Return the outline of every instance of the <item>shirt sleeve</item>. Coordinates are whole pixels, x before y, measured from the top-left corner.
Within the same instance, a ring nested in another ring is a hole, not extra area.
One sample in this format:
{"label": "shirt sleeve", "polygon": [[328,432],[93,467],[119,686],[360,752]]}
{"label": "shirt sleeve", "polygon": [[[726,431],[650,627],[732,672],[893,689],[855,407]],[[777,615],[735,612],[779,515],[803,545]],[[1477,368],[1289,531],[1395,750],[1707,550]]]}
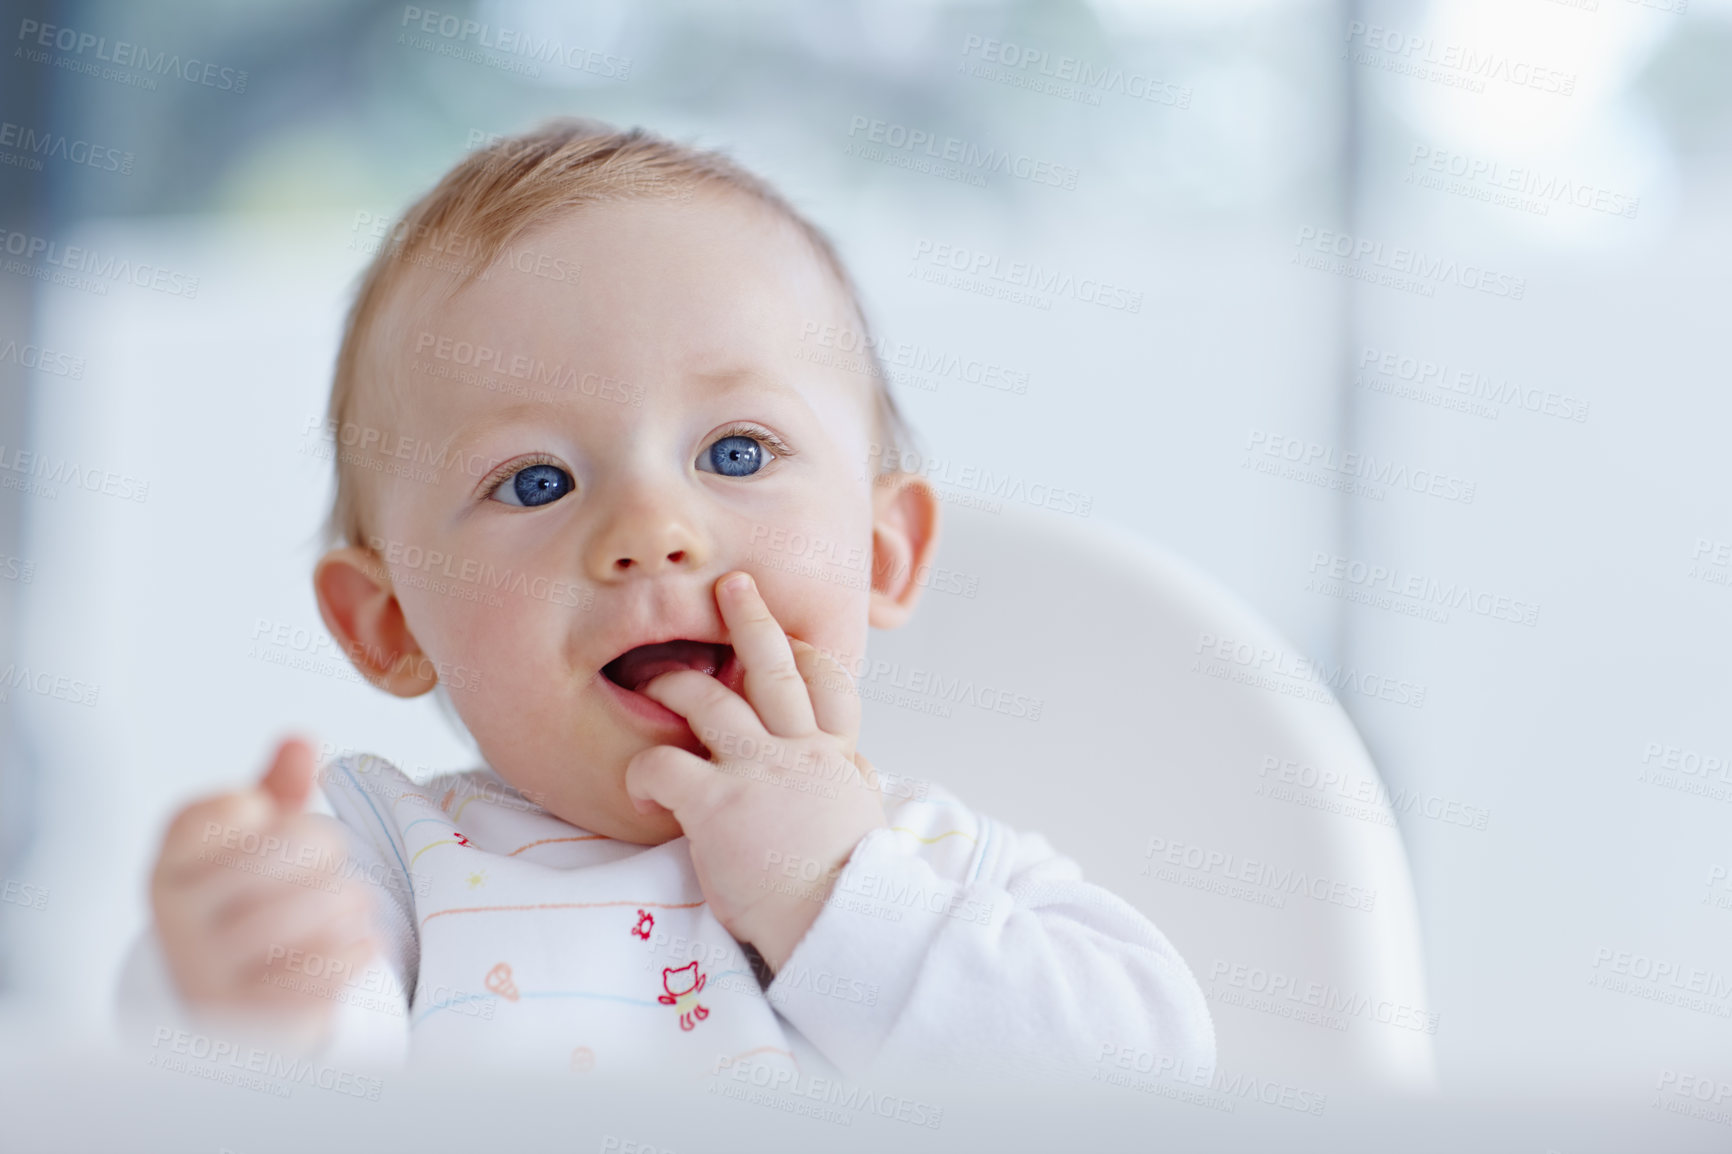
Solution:
{"label": "shirt sleeve", "polygon": [[1204,995],[1184,961],[1155,925],[1125,901],[1083,880],[1080,869],[1037,835],[1020,835],[946,797],[901,805],[890,817],[890,827],[867,834],[839,874],[824,908],[766,993],[778,1011],[844,1073],[927,1066],[1014,1073],[1093,1068],[1104,1054],[1132,1047],[1199,1068],[1214,1066],[1215,1038]]}

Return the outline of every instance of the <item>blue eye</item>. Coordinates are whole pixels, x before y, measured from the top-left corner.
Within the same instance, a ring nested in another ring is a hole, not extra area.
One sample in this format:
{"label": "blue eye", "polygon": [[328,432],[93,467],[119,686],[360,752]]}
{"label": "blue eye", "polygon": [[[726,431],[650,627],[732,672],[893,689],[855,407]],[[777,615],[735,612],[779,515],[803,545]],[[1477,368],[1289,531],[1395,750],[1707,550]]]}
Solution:
{"label": "blue eye", "polygon": [[757,472],[767,461],[769,455],[759,441],[753,437],[741,435],[731,435],[719,439],[707,448],[700,460],[700,468],[706,459],[712,468],[703,471],[713,471],[726,476],[745,476]]}
{"label": "blue eye", "polygon": [[525,467],[506,479],[491,494],[492,499],[511,505],[531,507],[549,504],[570,493],[575,485],[573,478],[564,470],[551,464],[536,464]]}

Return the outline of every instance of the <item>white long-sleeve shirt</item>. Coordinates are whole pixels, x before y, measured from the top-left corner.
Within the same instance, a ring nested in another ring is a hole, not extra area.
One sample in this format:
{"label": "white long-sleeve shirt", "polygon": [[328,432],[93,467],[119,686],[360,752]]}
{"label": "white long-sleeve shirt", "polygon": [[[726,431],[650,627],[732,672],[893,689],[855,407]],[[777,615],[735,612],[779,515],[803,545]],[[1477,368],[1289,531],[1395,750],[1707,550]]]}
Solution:
{"label": "white long-sleeve shirt", "polygon": [[[384,952],[371,969],[346,987],[327,1053],[547,1069],[709,1074],[744,1061],[790,1065],[798,1074],[940,1067],[978,1073],[1097,1068],[1105,1052],[1147,1051],[1194,1069],[1214,1066],[1215,1039],[1204,997],[1188,967],[1159,930],[1127,902],[1082,880],[1078,867],[1036,834],[1018,834],[938,790],[888,803],[887,826],[864,837],[838,875],[817,919],[767,988],[761,987],[752,959],[715,919],[704,902],[684,837],[651,848],[588,833],[541,810],[487,769],[444,775],[419,785],[382,759],[360,756],[333,762],[321,779],[333,811],[352,833],[349,874],[376,883]],[[123,978],[122,1007],[136,1024],[184,1020],[153,940],[146,935]],[[821,900],[826,880],[808,863],[770,856],[769,884]]]}

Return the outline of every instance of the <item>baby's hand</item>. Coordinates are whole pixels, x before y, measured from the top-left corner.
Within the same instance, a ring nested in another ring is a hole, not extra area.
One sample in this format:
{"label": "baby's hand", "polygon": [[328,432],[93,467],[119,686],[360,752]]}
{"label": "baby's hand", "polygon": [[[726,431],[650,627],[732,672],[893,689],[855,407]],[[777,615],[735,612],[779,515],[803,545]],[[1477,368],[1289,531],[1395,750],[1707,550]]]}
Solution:
{"label": "baby's hand", "polygon": [[257,787],[201,800],[182,811],[170,825],[152,880],[152,901],[158,933],[171,974],[183,998],[197,1009],[262,1025],[301,1045],[313,1045],[324,1035],[342,985],[378,949],[372,927],[372,897],[364,884],[340,876],[347,849],[341,825],[329,817],[302,812],[314,780],[315,756],[305,741],[289,740],[280,747],[270,769]]}
{"label": "baby's hand", "polygon": [[[782,632],[748,575],[736,572],[718,582],[716,597],[736,655],[745,671],[744,699],[715,678],[694,670],[664,673],[639,690],[684,718],[714,756],[710,762],[674,746],[655,746],[636,755],[626,769],[626,787],[640,811],[659,805],[671,811],[688,837],[696,875],[713,914],[736,938],[752,943],[773,970],[779,970],[819,913],[832,881],[864,835],[885,823],[875,772],[854,750],[861,712],[852,680],[837,663]],[[791,895],[771,885],[770,861],[817,862],[820,885]]]}

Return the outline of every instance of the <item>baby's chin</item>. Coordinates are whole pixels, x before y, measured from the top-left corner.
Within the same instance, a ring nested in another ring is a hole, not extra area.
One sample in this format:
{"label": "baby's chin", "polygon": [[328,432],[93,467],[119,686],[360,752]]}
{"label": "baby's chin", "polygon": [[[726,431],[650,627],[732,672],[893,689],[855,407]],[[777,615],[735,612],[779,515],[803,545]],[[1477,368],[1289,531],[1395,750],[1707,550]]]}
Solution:
{"label": "baby's chin", "polygon": [[618,840],[648,846],[659,845],[683,836],[683,831],[671,812],[658,811],[649,815],[630,814],[627,818],[628,824],[620,828],[620,832],[608,834]]}
{"label": "baby's chin", "polygon": [[645,814],[637,813],[621,787],[617,803],[604,806],[584,805],[581,798],[576,804],[562,805],[551,799],[546,812],[578,828],[625,842],[648,846],[659,845],[683,836],[683,830],[671,812],[661,809]]}

